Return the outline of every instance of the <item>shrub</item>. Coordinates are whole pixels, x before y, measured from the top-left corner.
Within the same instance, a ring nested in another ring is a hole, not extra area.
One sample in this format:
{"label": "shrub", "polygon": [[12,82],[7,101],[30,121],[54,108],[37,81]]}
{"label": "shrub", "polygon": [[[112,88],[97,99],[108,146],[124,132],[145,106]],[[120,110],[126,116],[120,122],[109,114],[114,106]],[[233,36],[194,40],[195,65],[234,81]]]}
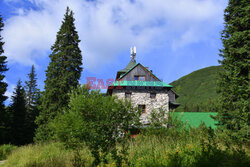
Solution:
{"label": "shrub", "polygon": [[18,147],[13,145],[7,144],[0,146],[0,160],[5,160],[10,153],[15,149]]}
{"label": "shrub", "polygon": [[101,162],[107,163],[107,158],[108,153],[112,153],[112,158],[116,160],[116,165],[120,166],[122,162],[125,162],[126,158],[126,141],[128,134],[123,132],[128,132],[130,127],[135,124],[139,121],[139,117],[137,113],[132,106],[130,102],[120,100],[115,97],[109,96],[104,96],[97,91],[91,91],[84,87],[79,87],[74,91],[73,91],[70,97],[69,110],[64,112],[62,115],[58,116],[54,124],[55,133],[58,139],[65,144],[67,148],[80,149],[86,145],[90,150],[92,154],[95,158],[94,164],[97,165]]}
{"label": "shrub", "polygon": [[158,108],[160,109],[155,109],[150,113],[149,118],[149,124],[146,128],[142,130],[142,134],[147,135],[155,135],[159,137],[161,136],[165,136],[178,137],[179,134],[182,134],[188,131],[189,130],[189,126],[185,125],[183,121],[181,121],[181,116],[174,114],[174,111],[170,112],[165,112],[167,111],[162,108]]}

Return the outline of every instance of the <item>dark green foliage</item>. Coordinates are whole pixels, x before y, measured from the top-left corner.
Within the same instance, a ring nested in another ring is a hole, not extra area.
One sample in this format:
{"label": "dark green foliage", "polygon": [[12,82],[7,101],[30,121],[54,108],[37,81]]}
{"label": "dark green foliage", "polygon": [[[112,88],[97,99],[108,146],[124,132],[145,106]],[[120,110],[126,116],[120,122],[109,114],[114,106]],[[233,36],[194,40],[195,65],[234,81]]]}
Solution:
{"label": "dark green foliage", "polygon": [[204,101],[205,102],[201,102],[198,104],[184,104],[179,108],[177,108],[177,111],[186,112],[218,112],[219,108],[219,101],[217,96],[216,98],[212,99],[210,98]]}
{"label": "dark green foliage", "polygon": [[1,35],[1,33],[3,29],[4,25],[1,15],[0,16],[0,144],[1,144],[5,143],[6,139],[5,140],[6,130],[6,119],[7,115],[5,107],[4,102],[7,98],[8,97],[4,95],[7,89],[7,85],[8,86],[6,82],[4,82],[5,75],[3,74],[8,70],[7,68],[6,61],[7,57],[1,54],[5,53],[4,52],[3,48],[4,42],[2,41],[3,39]]}
{"label": "dark green foliage", "polygon": [[35,72],[35,68],[33,64],[31,70],[31,71],[28,75],[29,80],[25,82],[25,87],[26,93],[25,98],[26,96],[26,106],[27,108],[25,125],[26,127],[26,133],[25,138],[27,139],[27,143],[31,143],[33,140],[34,134],[36,127],[35,120],[39,113],[38,107],[41,94],[39,89],[37,89],[37,76]]}
{"label": "dark green foliage", "polygon": [[0,148],[0,160],[5,160],[7,157],[11,152],[12,151],[18,147],[13,145],[7,144],[3,145],[1,145]]}
{"label": "dark green foliage", "polygon": [[250,94],[249,79],[250,49],[250,4],[248,0],[230,0],[224,14],[225,27],[221,34],[221,38],[223,43],[223,49],[219,51],[222,58],[220,62],[222,66],[223,70],[220,75],[219,88],[221,108],[219,111],[219,114],[217,118],[220,124],[226,129],[230,130],[230,136],[236,139],[249,140],[249,130],[250,117],[249,113],[250,109],[250,102],[249,98]]}
{"label": "dark green foliage", "polygon": [[3,141],[3,144],[9,144],[12,140],[12,136],[11,129],[13,116],[9,106],[7,106],[4,111],[4,115],[1,115],[2,119],[4,119],[3,124],[4,122],[4,126],[3,129],[0,134],[1,136],[2,134],[3,139],[2,137]]}
{"label": "dark green foliage", "polygon": [[177,111],[192,112],[217,112],[218,99],[218,95],[216,92],[217,87],[216,86],[219,75],[218,75],[222,68],[221,66],[211,66],[213,67],[209,67],[195,71],[171,83],[170,83],[174,88],[174,89],[179,96],[179,98],[177,98],[177,102],[182,104],[181,105],[181,106],[177,108]]}
{"label": "dark green foliage", "polygon": [[171,128],[158,128],[158,126],[151,128],[146,129],[136,138],[131,143],[130,155],[132,155],[129,160],[131,166],[146,166],[150,167],[153,166],[188,167],[199,167],[208,166],[206,167],[214,166],[218,167],[223,166],[227,167],[228,166],[236,167],[241,166],[250,166],[249,155],[249,150],[243,147],[247,145],[241,146],[237,146],[234,142],[221,137],[221,133],[217,131],[206,127],[203,123],[198,127],[193,128],[191,127],[187,127],[186,124],[180,121],[178,117],[173,117],[174,115],[170,114],[168,122],[172,125]]}
{"label": "dark green foliage", "polygon": [[158,108],[160,109],[153,109],[153,110],[150,114],[150,116],[149,123],[151,127],[156,128],[162,128],[162,127],[164,128],[171,124],[172,122],[170,124],[171,119],[167,119],[169,118],[169,114],[171,113],[165,111],[163,108]]}
{"label": "dark green foliage", "polygon": [[78,45],[80,41],[74,24],[73,12],[67,7],[66,13],[60,29],[57,35],[55,44],[51,48],[52,52],[49,56],[51,60],[48,67],[46,71],[45,90],[42,99],[42,110],[37,120],[37,124],[39,125],[36,136],[36,139],[41,140],[45,140],[54,135],[50,131],[47,127],[48,122],[54,119],[57,114],[61,112],[65,108],[67,108],[69,100],[69,96],[68,94],[72,88],[76,88],[79,83],[78,81],[80,77],[82,69],[82,58],[81,51]]}
{"label": "dark green foliage", "polygon": [[31,110],[36,106],[39,99],[38,100],[39,96],[40,95],[36,95],[40,92],[39,91],[37,88],[37,76],[35,72],[35,68],[34,65],[32,65],[30,73],[28,74],[28,78],[29,80],[25,82],[26,99],[27,107],[27,108]]}
{"label": "dark green foliage", "polygon": [[21,83],[20,79],[17,83],[17,85],[14,92],[13,93],[12,99],[12,103],[10,106],[10,113],[12,117],[11,124],[11,134],[12,140],[11,138],[11,143],[15,145],[21,145],[26,144],[26,130],[25,128],[26,110],[25,91],[21,84]]}
{"label": "dark green foliage", "polygon": [[[235,148],[230,148],[222,149],[219,145],[214,133],[215,132],[211,129],[207,129],[205,133],[204,132],[205,136],[206,140],[205,140],[201,138],[200,140],[199,147],[195,149],[196,148],[190,148],[186,146],[181,146],[181,149],[177,149],[177,151],[170,153],[168,153],[168,162],[169,162],[168,166],[189,167],[225,167],[229,166],[236,167],[242,167],[249,166],[250,164],[249,157],[246,153],[244,149],[240,148],[234,149]],[[186,135],[190,135],[191,133],[190,132]]]}
{"label": "dark green foliage", "polygon": [[[101,162],[107,163],[106,157],[108,153],[111,153],[113,158],[116,160],[117,167],[121,165],[122,161],[126,161],[126,144],[125,142],[128,137],[124,132],[128,132],[132,124],[136,125],[136,122],[139,122],[139,117],[137,112],[135,112],[130,102],[118,100],[117,98],[110,96],[104,96],[97,91],[90,91],[85,87],[80,87],[71,94],[68,112],[67,110],[61,115],[57,119],[54,125],[50,125],[56,129],[56,134],[60,141],[64,142],[66,146],[70,148],[77,149],[77,147],[82,147],[84,142],[87,145],[95,159],[94,164],[97,165]],[[118,144],[120,144],[120,151],[118,151]]]}
{"label": "dark green foliage", "polygon": [[165,113],[167,112],[163,109],[161,108],[153,110],[150,114],[149,125],[142,129],[141,129],[140,133],[147,136],[151,136],[151,135],[159,137],[171,134],[173,136],[174,134],[170,132],[178,133],[184,130],[185,131],[186,131],[188,126],[185,126],[185,124],[181,119],[181,117],[176,115],[174,111]]}

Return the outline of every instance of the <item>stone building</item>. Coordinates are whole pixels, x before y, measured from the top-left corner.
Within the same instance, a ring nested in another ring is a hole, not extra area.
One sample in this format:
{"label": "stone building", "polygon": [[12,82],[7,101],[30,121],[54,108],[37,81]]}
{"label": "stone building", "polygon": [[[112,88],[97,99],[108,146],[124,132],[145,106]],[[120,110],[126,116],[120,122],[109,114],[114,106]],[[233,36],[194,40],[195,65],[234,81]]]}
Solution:
{"label": "stone building", "polygon": [[162,107],[166,112],[179,106],[175,101],[178,96],[172,89],[172,86],[167,84],[163,82],[156,76],[152,72],[148,67],[144,67],[141,63],[136,63],[136,52],[135,47],[131,51],[131,59],[127,66],[123,69],[117,72],[116,81],[108,87],[108,94],[114,96],[118,96],[118,98],[123,99],[127,98],[131,101],[134,106],[139,108],[142,112],[141,117],[141,122],[144,124],[148,124],[148,119],[152,110]]}

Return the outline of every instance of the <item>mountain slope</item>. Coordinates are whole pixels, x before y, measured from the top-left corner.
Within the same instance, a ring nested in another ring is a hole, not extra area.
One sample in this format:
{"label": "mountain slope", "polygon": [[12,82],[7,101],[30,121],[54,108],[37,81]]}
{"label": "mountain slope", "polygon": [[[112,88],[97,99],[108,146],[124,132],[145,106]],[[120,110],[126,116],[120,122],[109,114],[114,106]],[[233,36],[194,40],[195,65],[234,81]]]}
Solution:
{"label": "mountain slope", "polygon": [[179,99],[178,97],[177,102],[181,103],[182,105],[178,110],[182,109],[185,107],[193,108],[198,106],[201,110],[203,106],[204,105],[208,105],[215,102],[218,96],[216,92],[216,87],[218,76],[219,78],[218,73],[222,70],[222,66],[213,66],[205,68],[193,72],[169,84],[173,86],[175,91],[179,94]]}

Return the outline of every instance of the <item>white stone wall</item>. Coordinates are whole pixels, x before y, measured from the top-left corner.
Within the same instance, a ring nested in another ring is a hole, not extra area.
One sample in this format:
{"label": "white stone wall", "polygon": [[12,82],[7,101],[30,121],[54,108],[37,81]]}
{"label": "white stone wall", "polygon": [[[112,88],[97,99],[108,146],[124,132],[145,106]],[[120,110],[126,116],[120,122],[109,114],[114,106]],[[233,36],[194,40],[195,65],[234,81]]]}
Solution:
{"label": "white stone wall", "polygon": [[[125,99],[125,92],[131,92],[131,100],[132,104],[136,107],[139,105],[146,105],[146,113],[142,114],[140,118],[142,123],[144,124],[148,124],[148,120],[151,112],[154,108],[155,109],[162,107],[165,111],[169,112],[169,97],[167,93],[168,91],[163,89],[159,90],[148,90],[144,89],[140,90],[137,89],[133,90],[127,90],[121,89],[123,90],[114,89],[112,95],[112,96],[116,96],[120,99]],[[150,94],[151,92],[154,93],[156,93],[156,98],[154,99],[150,98]]]}

